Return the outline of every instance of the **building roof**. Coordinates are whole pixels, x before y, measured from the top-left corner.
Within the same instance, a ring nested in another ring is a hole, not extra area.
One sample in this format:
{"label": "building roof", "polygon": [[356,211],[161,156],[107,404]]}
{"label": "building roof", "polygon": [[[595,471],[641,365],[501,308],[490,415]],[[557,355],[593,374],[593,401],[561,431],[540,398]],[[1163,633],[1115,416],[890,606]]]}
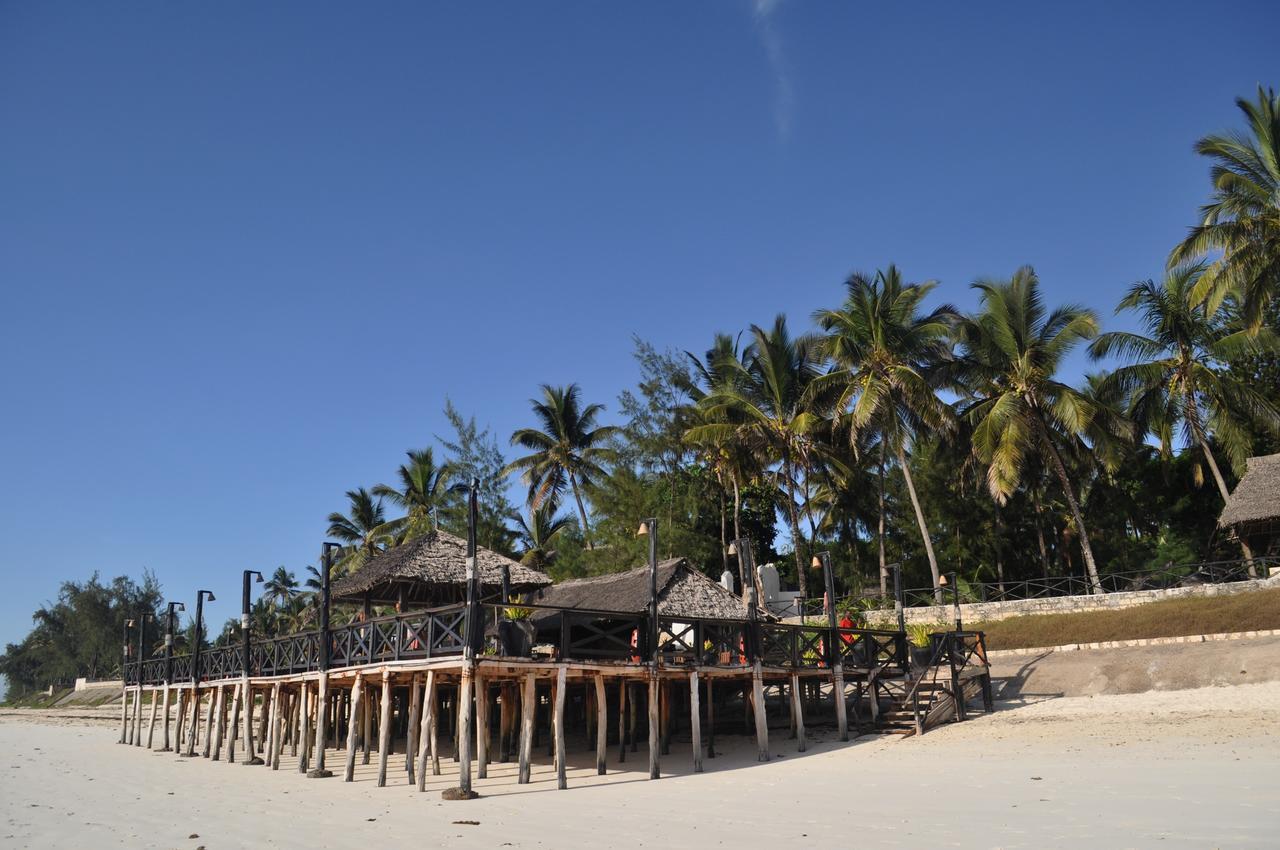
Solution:
{"label": "building roof", "polygon": [[[744,619],[745,613],[742,600],[719,584],[688,565],[684,557],[659,562],[657,571],[659,616],[736,620]],[[562,582],[542,589],[533,601],[540,605],[632,614],[646,612],[649,602],[649,567],[643,566],[628,571]],[[767,613],[761,612],[761,617],[770,618]]]}
{"label": "building roof", "polygon": [[1278,519],[1280,515],[1280,453],[1270,455],[1248,458],[1247,470],[1228,499],[1218,522],[1220,528]]}
{"label": "building roof", "polygon": [[[395,602],[402,587],[407,590],[407,601],[430,601],[435,595],[431,589],[456,589],[466,586],[466,541],[441,530],[432,534],[414,539],[374,556],[358,571],[335,582],[331,590],[333,599],[362,600],[367,592],[373,602]],[[477,547],[477,564],[482,591],[500,590],[503,564],[509,568],[511,591],[527,592],[552,583],[546,574],[483,547]]]}

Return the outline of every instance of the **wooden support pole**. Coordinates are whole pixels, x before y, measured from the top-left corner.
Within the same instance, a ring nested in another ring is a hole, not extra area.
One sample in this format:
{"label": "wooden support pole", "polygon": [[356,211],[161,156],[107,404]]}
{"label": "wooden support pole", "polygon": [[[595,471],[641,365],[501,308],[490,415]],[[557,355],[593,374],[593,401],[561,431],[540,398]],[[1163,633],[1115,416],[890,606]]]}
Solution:
{"label": "wooden support pole", "polygon": [[249,679],[246,675],[241,682],[243,713],[243,731],[244,763],[248,765],[262,762],[256,758],[253,742],[253,727],[254,693]]}
{"label": "wooden support pole", "polygon": [[[406,733],[405,759],[407,778],[410,785],[415,784],[415,762],[418,752],[418,745],[421,710],[421,691],[418,675],[414,673],[411,678],[409,700],[408,723]],[[352,726],[356,725],[353,718]]]}
{"label": "wooden support pole", "polygon": [[263,715],[264,725],[261,744],[265,765],[270,767],[274,750],[277,728],[277,720],[279,712],[279,683],[275,683],[269,690],[264,690],[264,708]]}
{"label": "wooden support pole", "polygon": [[553,710],[553,726],[555,742],[555,749],[557,784],[558,789],[563,790],[567,788],[567,780],[566,751],[564,727],[564,713],[567,667],[560,663],[557,670],[556,679],[556,692]]}
{"label": "wooden support pole", "polygon": [[298,754],[298,749],[301,727],[303,719],[301,706],[304,700],[305,687],[300,686],[297,693],[293,695],[290,701],[291,706],[290,717],[290,755],[295,758]]}
{"label": "wooden support pole", "polygon": [[625,762],[627,749],[626,722],[628,681],[620,676],[619,681],[618,733],[619,755],[618,759],[620,764]]}
{"label": "wooden support pole", "polygon": [[214,732],[211,759],[215,761],[220,760],[224,734],[225,696],[225,686],[220,684],[216,690],[214,712]]}
{"label": "wooden support pole", "polygon": [[637,733],[638,725],[639,699],[633,690],[629,703],[629,732],[630,750],[634,753],[638,751],[638,740]]}
{"label": "wooden support pole", "polygon": [[202,753],[202,757],[209,758],[211,753],[212,741],[212,729],[213,725],[216,699],[215,696],[215,689],[211,688],[208,691],[208,703],[206,711],[206,717],[204,739]]}
{"label": "wooden support pole", "polygon": [[283,745],[285,710],[284,700],[285,696],[281,682],[276,682],[273,689],[273,698],[274,714],[272,734],[272,745],[269,759],[272,770],[278,770],[281,752]]}
{"label": "wooden support pole", "polygon": [[499,689],[499,722],[498,761],[504,763],[510,761],[510,746],[509,731],[511,712],[510,685],[503,683]]}
{"label": "wooden support pole", "polygon": [[656,668],[650,670],[648,684],[648,731],[649,753],[649,779],[656,779],[660,777],[659,704],[659,694],[660,682]]}
{"label": "wooden support pole", "polygon": [[606,775],[607,735],[608,726],[607,707],[607,699],[603,674],[597,672],[594,677],[595,691],[596,725],[596,765],[598,775]]}
{"label": "wooden support pole", "polygon": [[537,703],[536,696],[536,681],[534,672],[527,672],[524,677],[522,690],[520,731],[517,780],[518,784],[529,784],[531,773],[531,760]]}
{"label": "wooden support pole", "polygon": [[164,687],[164,692],[162,714],[163,734],[162,751],[171,751],[170,728],[170,714],[171,686],[167,681]]}
{"label": "wooden support pole", "polygon": [[[352,782],[354,778],[357,733],[358,725],[354,720],[348,724],[346,761],[344,773],[344,781]],[[353,716],[362,709],[363,679],[363,674],[358,672],[351,689],[351,712]]]}
{"label": "wooden support pole", "polygon": [[418,743],[417,785],[419,791],[425,791],[428,755],[430,751],[434,749],[433,734],[432,729],[435,722],[435,671],[427,671],[419,726]]}
{"label": "wooden support pole", "polygon": [[[270,696],[270,691],[265,688],[262,690],[263,704],[263,708],[259,718],[259,722],[258,737],[256,742],[257,746],[257,752],[262,753],[267,752],[267,739],[269,734],[271,713],[272,706],[269,704]],[[261,764],[265,762],[260,761],[256,763]]]}
{"label": "wooden support pole", "polygon": [[372,745],[373,699],[372,688],[366,685],[361,721],[362,725],[361,738],[362,764],[369,764]]}
{"label": "wooden support pole", "polygon": [[325,769],[325,752],[327,731],[328,671],[321,671],[317,679],[317,690],[315,711],[316,717],[314,745],[314,766],[307,774],[307,778],[327,778],[333,775],[331,771]]}
{"label": "wooden support pole", "polygon": [[488,747],[490,735],[488,683],[481,677],[477,675],[475,681],[476,723],[476,748],[477,778],[482,779],[487,778],[488,755]]}
{"label": "wooden support pole", "polygon": [[130,690],[126,685],[122,683],[121,702],[121,718],[120,733],[118,741],[119,744],[126,744],[127,740],[128,720],[128,709],[130,697]]}
{"label": "wooden support pole", "polygon": [[671,680],[663,680],[663,686],[660,692],[660,747],[662,755],[668,755],[670,751],[672,716],[673,689]]}
{"label": "wooden support pole", "polygon": [[154,688],[151,692],[151,707],[148,727],[147,742],[147,748],[152,750],[154,741],[155,730],[157,717],[159,692]]}
{"label": "wooden support pole", "polygon": [[459,762],[459,787],[464,795],[470,795],[472,788],[472,725],[474,661],[464,659],[461,682],[457,698],[457,731],[455,752]]}
{"label": "wooden support pole", "polygon": [[806,737],[803,714],[803,705],[798,674],[792,672],[790,685],[792,717],[798,743],[797,748],[799,752],[805,752],[807,748]]}
{"label": "wooden support pole", "polygon": [[141,747],[142,741],[142,704],[144,692],[141,683],[137,687],[137,710],[135,714],[134,723],[135,727],[133,740],[134,746]]}
{"label": "wooden support pole", "polygon": [[701,722],[699,700],[699,675],[697,670],[692,670],[689,675],[690,701],[690,715],[692,742],[693,772],[698,773],[703,772],[703,762],[701,740]]}
{"label": "wooden support pole", "polygon": [[761,664],[757,661],[754,666],[752,674],[752,704],[758,751],[758,761],[767,763],[770,759],[766,710],[762,677]]}
{"label": "wooden support pole", "polygon": [[709,676],[706,680],[706,696],[707,736],[707,751],[706,756],[708,759],[715,758],[716,754],[714,748],[715,730],[714,711],[715,705],[713,691],[713,678]]}
{"label": "wooden support pole", "polygon": [[135,688],[127,688],[124,695],[125,709],[121,734],[121,742],[128,746],[132,745],[133,735],[132,711],[136,710],[137,692]]}
{"label": "wooden support pole", "polygon": [[553,679],[551,685],[547,709],[547,722],[548,726],[547,747],[547,755],[552,758],[554,767],[555,746],[554,723],[554,707],[558,686],[558,679]]}
{"label": "wooden support pole", "polygon": [[173,742],[173,752],[181,754],[184,742],[183,734],[185,729],[186,705],[186,690],[181,686],[175,686],[176,696],[174,741]]}
{"label": "wooden support pole", "polygon": [[242,700],[242,683],[237,683],[234,687],[229,722],[227,729],[227,763],[235,763],[235,746],[237,741]]}
{"label": "wooden support pole", "polygon": [[198,689],[193,685],[190,692],[187,738],[185,753],[186,757],[194,757],[196,745],[198,741],[199,723],[199,711],[201,695]]}
{"label": "wooden support pole", "polygon": [[845,686],[842,665],[838,663],[833,666],[832,682],[835,710],[839,737],[840,741],[845,742],[849,740],[847,710],[845,695]]}
{"label": "wooden support pole", "polygon": [[304,681],[299,684],[299,737],[298,772],[306,774],[308,769],[310,743],[308,739],[308,732],[310,728],[310,688],[308,682]]}
{"label": "wooden support pole", "polygon": [[384,672],[382,679],[379,731],[379,765],[377,785],[383,788],[386,784],[387,767],[391,746],[391,684],[389,672]]}

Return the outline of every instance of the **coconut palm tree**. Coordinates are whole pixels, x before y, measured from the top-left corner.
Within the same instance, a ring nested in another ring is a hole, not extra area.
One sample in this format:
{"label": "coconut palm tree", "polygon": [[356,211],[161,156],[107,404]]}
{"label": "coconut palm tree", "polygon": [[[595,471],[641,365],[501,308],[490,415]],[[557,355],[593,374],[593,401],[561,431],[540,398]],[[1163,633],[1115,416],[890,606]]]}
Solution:
{"label": "coconut palm tree", "polygon": [[512,434],[511,443],[528,449],[532,453],[508,463],[503,474],[520,471],[529,488],[527,504],[535,509],[548,501],[558,502],[567,485],[574,496],[587,547],[591,548],[590,528],[581,493],[605,473],[603,465],[613,459],[614,453],[607,443],[620,430],[614,426],[597,426],[596,421],[605,408],[599,404],[581,405],[579,385],[556,387],[544,384],[541,388],[544,398],[531,400],[533,411],[541,427],[521,429]]}
{"label": "coconut palm tree", "polygon": [[566,516],[557,516],[558,505],[547,500],[537,507],[529,509],[528,517],[513,512],[511,519],[516,523],[516,534],[522,551],[521,564],[545,571],[554,561],[556,556],[555,539],[571,520]]}
{"label": "coconut palm tree", "polygon": [[800,530],[796,500],[798,471],[809,471],[810,435],[823,419],[814,411],[809,386],[820,373],[821,355],[816,341],[810,338],[791,338],[784,315],[779,314],[770,330],[752,324],[750,331],[751,340],[741,360],[726,358],[718,365],[726,378],[700,401],[709,422],[690,429],[690,438],[695,441],[739,439],[756,449],[768,448],[781,463],[777,478],[787,494],[786,503],[801,596],[808,597],[807,564],[803,555],[804,538]]}
{"label": "coconut palm tree", "polygon": [[1082,434],[1090,425],[1096,410],[1087,397],[1076,389],[1053,378],[1064,357],[1078,344],[1097,335],[1099,322],[1091,310],[1068,304],[1049,311],[1044,306],[1038,277],[1030,266],[1023,266],[1008,281],[982,280],[972,284],[980,293],[980,313],[962,320],[956,330],[963,354],[964,415],[972,426],[972,448],[986,467],[987,488],[998,504],[1004,504],[1019,484],[1032,454],[1041,453],[1056,477],[1067,500],[1078,534],[1078,540],[1093,593],[1103,592],[1078,497],[1058,447],[1059,441]]}
{"label": "coconut palm tree", "polygon": [[[1112,332],[1101,335],[1089,347],[1094,359],[1115,355],[1129,362],[1104,378],[1103,386],[1127,397],[1129,414],[1159,438],[1163,455],[1171,455],[1174,429],[1181,429],[1184,443],[1199,447],[1225,504],[1229,491],[1210,444],[1210,433],[1226,452],[1233,468],[1241,469],[1250,451],[1249,424],[1259,423],[1275,431],[1280,425],[1280,411],[1264,396],[1220,365],[1241,354],[1280,350],[1275,333],[1263,327],[1254,333],[1212,318],[1204,306],[1193,304],[1192,296],[1210,270],[1205,263],[1197,263],[1172,269],[1160,285],[1151,280],[1136,282],[1120,302],[1116,312],[1137,312],[1144,333]],[[1244,539],[1239,541],[1244,557],[1252,562],[1253,555]]]}
{"label": "coconut palm tree", "polygon": [[333,511],[329,516],[328,535],[348,544],[344,549],[336,568],[340,574],[354,572],[389,542],[394,528],[388,528],[382,500],[374,497],[365,487],[345,492],[350,506],[348,515]]}
{"label": "coconut palm tree", "polygon": [[376,485],[372,490],[372,494],[406,510],[407,514],[394,529],[398,532],[398,543],[428,534],[434,529],[433,513],[444,507],[449,494],[449,482],[453,472],[451,465],[447,463],[436,465],[432,447],[421,450],[411,450],[406,453],[410,463],[398,466],[399,487],[382,484]]}
{"label": "coconut palm tree", "polygon": [[284,608],[298,593],[298,583],[295,576],[282,565],[277,568],[263,586],[264,596],[272,601],[277,608]]}
{"label": "coconut palm tree", "polygon": [[1238,97],[1235,102],[1247,119],[1248,133],[1231,132],[1206,136],[1196,143],[1195,151],[1213,161],[1210,174],[1213,185],[1211,200],[1201,208],[1202,220],[1172,252],[1168,262],[1171,270],[1212,253],[1220,253],[1197,280],[1192,292],[1193,303],[1204,303],[1211,316],[1227,296],[1238,298],[1248,330],[1259,330],[1266,305],[1280,293],[1280,99],[1273,90],[1259,86],[1255,103]]}
{"label": "coconut palm tree", "polygon": [[954,307],[944,304],[925,314],[920,307],[937,282],[905,284],[898,268],[892,265],[870,277],[857,272],[847,280],[847,297],[840,308],[816,311],[813,318],[827,332],[823,347],[837,368],[814,383],[815,390],[831,387],[837,392],[836,411],[848,411],[852,435],[871,429],[879,431],[886,447],[898,460],[913,508],[931,571],[936,594],[941,605],[940,571],[924,513],[906,456],[911,445],[921,435],[949,431],[953,426],[951,409],[937,397],[939,365],[952,359],[949,338],[958,315]]}

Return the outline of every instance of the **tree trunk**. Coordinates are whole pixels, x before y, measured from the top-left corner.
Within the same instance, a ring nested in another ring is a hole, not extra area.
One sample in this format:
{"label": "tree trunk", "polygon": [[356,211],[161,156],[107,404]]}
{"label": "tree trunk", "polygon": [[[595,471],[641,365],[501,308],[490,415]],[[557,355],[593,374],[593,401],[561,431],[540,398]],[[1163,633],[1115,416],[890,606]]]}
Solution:
{"label": "tree trunk", "polygon": [[1041,503],[1033,488],[1029,488],[1033,503],[1035,518],[1034,522],[1036,530],[1039,554],[1044,578],[1047,582],[1050,576],[1050,565],[1046,541],[1043,528],[1043,513]]}
{"label": "tree trunk", "polygon": [[[1229,498],[1229,492],[1222,474],[1202,429],[1190,393],[1188,393],[1185,414],[1191,425],[1192,430],[1209,466],[1225,506]],[[1243,538],[1238,538],[1243,557],[1248,563],[1248,569],[1250,577],[1258,577],[1254,561],[1254,556],[1251,549]]]}
{"label": "tree trunk", "polygon": [[903,448],[900,444],[897,449],[897,456],[903,472],[904,478],[917,520],[929,563],[933,582],[936,603],[940,605],[944,604],[942,590],[940,584],[940,572],[924,515],[918,497]]}
{"label": "tree trunk", "polygon": [[[734,524],[735,542],[742,539],[740,523],[741,503],[739,486],[736,471],[733,478],[734,514]],[[748,588],[746,571],[744,565],[744,557],[742,552],[738,552],[737,558],[740,592],[744,603],[748,596]],[[762,604],[764,600],[759,600]]]}
{"label": "tree trunk", "polygon": [[1066,468],[1050,438],[1047,427],[1037,413],[1036,422],[1041,437],[1063,490],[1075,521],[1082,555],[1085,562],[1086,571],[1093,593],[1099,595],[1104,594],[1102,588],[1083,515],[1067,474]]}
{"label": "tree trunk", "polygon": [[580,493],[575,474],[570,471],[569,478],[571,487],[580,517],[582,526],[584,541],[588,550],[594,549],[590,537],[590,530],[584,505]]}
{"label": "tree trunk", "polygon": [[791,460],[790,452],[785,453],[783,474],[786,478],[788,498],[788,510],[799,589],[802,598],[808,598],[807,576],[800,547],[804,540],[801,535],[795,503],[794,465]]}
{"label": "tree trunk", "polygon": [[722,572],[728,572],[729,566],[728,561],[727,518],[724,488],[722,485],[719,491],[720,534],[722,565]]}
{"label": "tree trunk", "polygon": [[886,560],[885,541],[885,498],[886,448],[882,437],[880,449],[878,507],[878,547],[880,590],[882,600],[887,597],[887,586],[888,572]]}

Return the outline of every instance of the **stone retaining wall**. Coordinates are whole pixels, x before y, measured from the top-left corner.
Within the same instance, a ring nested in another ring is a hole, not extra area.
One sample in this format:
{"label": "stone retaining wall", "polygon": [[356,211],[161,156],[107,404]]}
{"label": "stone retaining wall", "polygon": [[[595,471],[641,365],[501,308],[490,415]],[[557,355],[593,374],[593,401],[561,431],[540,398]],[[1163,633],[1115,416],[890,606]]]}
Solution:
{"label": "stone retaining wall", "polygon": [[[1270,578],[1218,584],[1205,584],[1154,590],[1107,593],[1102,595],[1068,596],[961,604],[961,618],[966,623],[993,621],[1030,614],[1051,614],[1128,608],[1166,599],[1237,594],[1280,586],[1280,572]],[[951,623],[955,619],[952,605],[907,607],[904,612],[906,624],[920,623],[924,624]],[[866,612],[868,624],[872,626],[892,626],[896,620],[892,608]]]}

